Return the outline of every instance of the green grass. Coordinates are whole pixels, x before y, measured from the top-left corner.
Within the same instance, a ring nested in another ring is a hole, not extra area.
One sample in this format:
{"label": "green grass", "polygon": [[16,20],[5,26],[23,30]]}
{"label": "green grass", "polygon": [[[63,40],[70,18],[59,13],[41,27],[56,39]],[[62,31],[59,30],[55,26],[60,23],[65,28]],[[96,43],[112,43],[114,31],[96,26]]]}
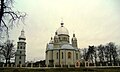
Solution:
{"label": "green grass", "polygon": [[112,67],[108,68],[86,68],[82,67],[80,68],[51,68],[43,69],[39,68],[37,69],[33,68],[35,69],[31,68],[0,68],[0,72],[120,72],[120,68],[119,67],[113,68]]}

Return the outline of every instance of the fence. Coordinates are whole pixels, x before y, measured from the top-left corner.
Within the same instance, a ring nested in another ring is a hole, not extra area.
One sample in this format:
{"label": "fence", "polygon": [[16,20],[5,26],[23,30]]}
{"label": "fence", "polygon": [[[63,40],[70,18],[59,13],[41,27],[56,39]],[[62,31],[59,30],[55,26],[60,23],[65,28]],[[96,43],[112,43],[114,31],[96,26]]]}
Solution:
{"label": "fence", "polygon": [[35,68],[35,67],[40,68],[48,68],[52,67],[55,68],[60,67],[58,68],[63,67],[69,68],[74,67],[78,68],[81,67],[119,67],[119,63],[95,63],[83,62],[85,63],[81,63],[78,65],[74,64],[76,65],[61,65],[63,64],[59,65],[54,65],[56,64],[52,65],[42,65],[39,63],[35,63],[21,64],[0,64],[0,66],[1,68],[6,67],[11,67],[12,68],[13,67],[20,68],[24,67]]}

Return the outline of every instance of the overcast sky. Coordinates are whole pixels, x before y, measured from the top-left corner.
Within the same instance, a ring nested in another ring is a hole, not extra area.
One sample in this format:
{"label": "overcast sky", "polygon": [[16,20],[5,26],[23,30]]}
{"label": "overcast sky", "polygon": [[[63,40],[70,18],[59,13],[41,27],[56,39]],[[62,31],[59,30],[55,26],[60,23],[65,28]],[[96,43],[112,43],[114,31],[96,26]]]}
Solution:
{"label": "overcast sky", "polygon": [[73,33],[75,33],[78,40],[78,47],[80,48],[84,48],[89,46],[87,45],[94,45],[105,44],[112,41],[113,42],[117,43],[115,44],[120,44],[120,0],[14,0],[16,1],[14,5],[15,5],[15,9],[20,11],[25,12],[28,14],[25,20],[25,25],[21,24],[20,24],[14,28],[11,32],[11,39],[15,40],[14,42],[16,43],[20,34],[20,32],[24,27],[25,31],[25,35],[27,39],[26,41],[27,43],[27,48],[26,53],[27,57],[27,61],[36,60],[41,60],[45,59],[45,53],[46,45],[50,40],[51,36],[53,37],[55,33],[55,32],[60,26],[61,18],[63,18],[64,26],[69,30],[70,38],[71,38]]}

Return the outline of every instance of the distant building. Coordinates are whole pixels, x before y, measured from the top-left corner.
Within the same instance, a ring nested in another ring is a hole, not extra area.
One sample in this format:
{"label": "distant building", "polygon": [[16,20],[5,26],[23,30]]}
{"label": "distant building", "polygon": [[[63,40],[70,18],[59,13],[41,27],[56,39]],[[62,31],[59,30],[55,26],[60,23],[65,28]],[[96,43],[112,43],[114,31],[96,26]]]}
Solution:
{"label": "distant building", "polygon": [[15,54],[15,64],[25,64],[26,56],[26,41],[25,43],[26,37],[24,35],[24,29],[23,31],[22,29],[21,34],[19,37],[19,41],[17,43],[17,50]]}
{"label": "distant building", "polygon": [[45,58],[46,62],[46,65],[75,65],[76,62],[80,60],[80,50],[78,49],[77,42],[77,38],[76,38],[74,33],[73,36],[71,40],[71,44],[72,43],[71,45],[69,40],[70,38],[68,30],[63,26],[64,24],[65,23],[61,23],[61,27],[56,30],[54,38],[51,37],[51,39],[49,43],[47,44],[46,51],[46,60]]}

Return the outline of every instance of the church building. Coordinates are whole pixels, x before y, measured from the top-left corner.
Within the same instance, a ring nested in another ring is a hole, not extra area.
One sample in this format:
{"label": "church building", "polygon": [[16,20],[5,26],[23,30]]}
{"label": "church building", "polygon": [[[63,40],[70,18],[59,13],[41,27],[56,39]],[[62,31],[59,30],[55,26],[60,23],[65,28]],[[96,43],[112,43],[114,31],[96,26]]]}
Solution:
{"label": "church building", "polygon": [[75,65],[76,62],[80,60],[80,50],[77,45],[77,38],[76,38],[74,33],[73,36],[71,40],[71,45],[70,42],[70,38],[69,33],[67,29],[67,28],[64,27],[64,23],[61,23],[61,27],[60,27],[57,29],[53,38],[51,36],[51,39],[49,43],[47,44],[46,49],[46,60],[45,58],[46,62],[46,65]]}

